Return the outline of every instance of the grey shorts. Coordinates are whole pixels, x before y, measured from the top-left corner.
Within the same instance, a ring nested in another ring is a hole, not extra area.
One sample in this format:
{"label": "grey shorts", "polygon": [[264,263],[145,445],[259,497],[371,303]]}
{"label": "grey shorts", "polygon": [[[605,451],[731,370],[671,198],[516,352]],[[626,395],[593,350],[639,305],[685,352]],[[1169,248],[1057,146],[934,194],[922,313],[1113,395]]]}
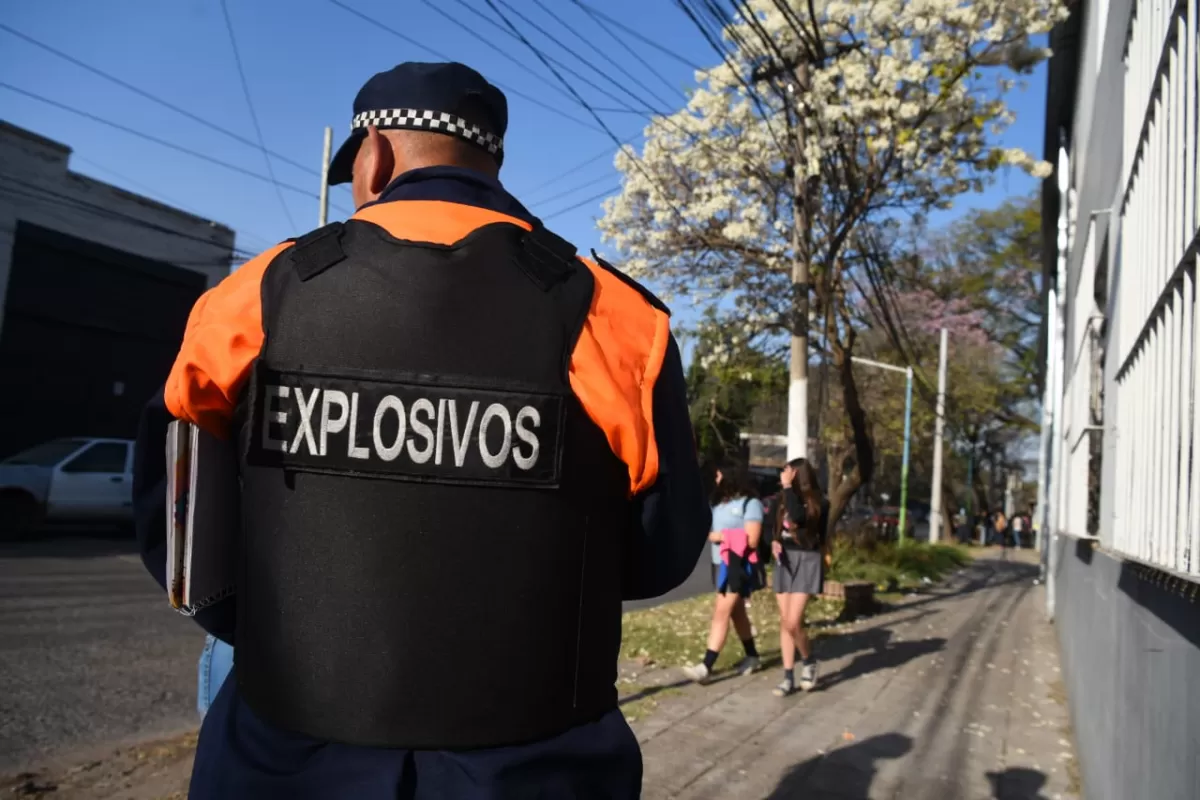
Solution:
{"label": "grey shorts", "polygon": [[785,546],[775,569],[773,586],[775,593],[801,593],[813,595],[820,595],[823,589],[823,555],[818,551],[803,550]]}

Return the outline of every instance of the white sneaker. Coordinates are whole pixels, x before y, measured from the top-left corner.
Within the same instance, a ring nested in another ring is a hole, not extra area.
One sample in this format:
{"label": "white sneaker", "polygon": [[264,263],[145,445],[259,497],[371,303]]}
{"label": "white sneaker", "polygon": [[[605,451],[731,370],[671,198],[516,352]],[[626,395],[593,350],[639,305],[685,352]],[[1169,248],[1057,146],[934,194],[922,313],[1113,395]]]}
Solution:
{"label": "white sneaker", "polygon": [[682,671],[687,678],[695,682],[703,684],[707,682],[711,677],[711,673],[708,667],[703,663],[684,667]]}
{"label": "white sneaker", "polygon": [[817,680],[817,666],[815,661],[802,666],[798,683],[800,688],[804,691],[810,691],[815,687]]}
{"label": "white sneaker", "polygon": [[737,668],[737,673],[741,676],[746,676],[755,673],[761,669],[761,661],[759,657],[755,656],[746,656],[740,663]]}

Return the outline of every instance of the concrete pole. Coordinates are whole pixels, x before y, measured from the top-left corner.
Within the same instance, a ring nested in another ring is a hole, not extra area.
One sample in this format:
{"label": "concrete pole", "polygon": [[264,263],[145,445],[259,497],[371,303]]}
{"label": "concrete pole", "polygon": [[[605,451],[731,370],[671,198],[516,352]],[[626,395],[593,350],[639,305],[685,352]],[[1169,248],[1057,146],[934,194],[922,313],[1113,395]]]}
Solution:
{"label": "concrete pole", "polygon": [[948,337],[947,329],[943,328],[940,334],[938,384],[931,496],[930,533],[929,539],[931,543],[939,541],[942,529],[942,497],[943,441],[945,406],[945,392],[947,376],[947,359]]}
{"label": "concrete pole", "polygon": [[324,130],[324,143],[321,173],[321,182],[319,202],[319,216],[318,227],[323,227],[327,224],[328,210],[328,196],[329,192],[328,175],[331,157],[332,143],[332,128],[327,126]]}
{"label": "concrete pole", "polygon": [[[794,203],[794,217],[792,241],[793,251],[793,315],[790,354],[790,380],[788,398],[787,459],[807,458],[808,430],[808,339],[809,317],[809,253],[808,183],[801,166],[805,150],[805,130],[803,119],[796,130],[796,147],[793,183]],[[808,82],[808,65],[802,62],[795,70],[797,94],[801,102],[806,102]]]}

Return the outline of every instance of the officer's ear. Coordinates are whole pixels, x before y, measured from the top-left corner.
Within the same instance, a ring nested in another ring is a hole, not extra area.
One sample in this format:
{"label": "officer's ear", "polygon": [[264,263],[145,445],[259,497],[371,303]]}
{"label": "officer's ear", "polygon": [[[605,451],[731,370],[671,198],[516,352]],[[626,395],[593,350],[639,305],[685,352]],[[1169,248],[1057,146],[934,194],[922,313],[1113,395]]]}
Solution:
{"label": "officer's ear", "polygon": [[367,136],[361,147],[364,174],[367,191],[371,194],[377,196],[381,194],[393,177],[396,161],[391,141],[374,126],[369,126],[367,130]]}

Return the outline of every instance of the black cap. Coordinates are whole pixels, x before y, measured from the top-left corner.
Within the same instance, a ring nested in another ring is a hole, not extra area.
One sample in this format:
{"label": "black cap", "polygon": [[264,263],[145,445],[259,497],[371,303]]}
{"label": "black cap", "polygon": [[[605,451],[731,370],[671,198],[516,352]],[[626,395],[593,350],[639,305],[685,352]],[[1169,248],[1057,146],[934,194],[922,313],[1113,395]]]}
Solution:
{"label": "black cap", "polygon": [[503,141],[508,119],[506,95],[472,69],[458,62],[434,63],[405,62],[387,71],[376,74],[366,82],[354,99],[351,135],[338,150],[330,165],[328,179],[330,186],[350,182],[354,160],[367,128],[425,130],[459,137],[489,152],[501,164],[503,160]]}

